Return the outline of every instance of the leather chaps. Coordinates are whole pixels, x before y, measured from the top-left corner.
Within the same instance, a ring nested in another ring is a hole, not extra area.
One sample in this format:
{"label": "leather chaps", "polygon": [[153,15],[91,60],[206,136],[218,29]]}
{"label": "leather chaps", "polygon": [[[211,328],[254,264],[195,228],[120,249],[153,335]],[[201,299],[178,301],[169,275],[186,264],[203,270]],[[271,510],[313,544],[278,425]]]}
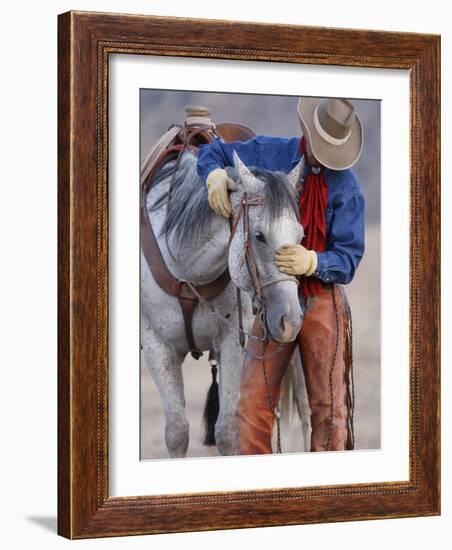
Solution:
{"label": "leather chaps", "polygon": [[[269,396],[272,403],[279,403],[281,383],[295,348],[299,346],[311,413],[311,451],[342,450],[353,448],[352,407],[349,384],[351,361],[350,321],[348,304],[342,287],[329,285],[323,288],[320,295],[308,300],[308,305],[301,329],[296,340],[283,346],[272,339],[265,345],[257,340],[250,339],[246,347],[250,355],[246,355],[241,377],[240,395],[236,412],[236,433],[233,454],[251,455],[255,454],[272,453],[271,441],[275,415],[269,403]],[[255,335],[263,335],[260,321],[257,317],[252,330]],[[263,360],[249,356],[257,356],[269,355],[265,362],[265,376]]]}

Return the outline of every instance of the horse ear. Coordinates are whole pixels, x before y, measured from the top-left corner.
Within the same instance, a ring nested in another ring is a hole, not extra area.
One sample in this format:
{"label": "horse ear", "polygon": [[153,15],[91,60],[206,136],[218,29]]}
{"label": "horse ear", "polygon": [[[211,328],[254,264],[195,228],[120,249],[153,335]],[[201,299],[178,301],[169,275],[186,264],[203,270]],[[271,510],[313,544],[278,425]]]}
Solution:
{"label": "horse ear", "polygon": [[246,182],[252,180],[254,177],[252,173],[251,172],[242,161],[239,156],[235,149],[233,152],[233,156],[234,166],[238,173],[242,182],[246,185]]}
{"label": "horse ear", "polygon": [[297,188],[296,187],[303,173],[305,165],[305,161],[304,156],[303,156],[297,165],[291,171],[287,176],[287,178],[290,184],[291,184],[293,188]]}

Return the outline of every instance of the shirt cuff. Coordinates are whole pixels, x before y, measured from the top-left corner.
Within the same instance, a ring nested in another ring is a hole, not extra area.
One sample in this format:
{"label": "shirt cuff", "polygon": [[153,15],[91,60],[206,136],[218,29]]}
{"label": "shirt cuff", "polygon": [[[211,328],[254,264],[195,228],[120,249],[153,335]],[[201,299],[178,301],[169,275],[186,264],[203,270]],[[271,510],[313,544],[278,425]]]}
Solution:
{"label": "shirt cuff", "polygon": [[313,276],[327,283],[332,282],[331,277],[328,271],[328,261],[327,254],[323,252],[317,252],[317,265],[316,269],[313,274]]}
{"label": "shirt cuff", "polygon": [[211,163],[199,169],[198,170],[198,174],[204,181],[205,184],[207,179],[207,178],[210,173],[214,170],[218,168],[223,168],[223,167],[216,163]]}

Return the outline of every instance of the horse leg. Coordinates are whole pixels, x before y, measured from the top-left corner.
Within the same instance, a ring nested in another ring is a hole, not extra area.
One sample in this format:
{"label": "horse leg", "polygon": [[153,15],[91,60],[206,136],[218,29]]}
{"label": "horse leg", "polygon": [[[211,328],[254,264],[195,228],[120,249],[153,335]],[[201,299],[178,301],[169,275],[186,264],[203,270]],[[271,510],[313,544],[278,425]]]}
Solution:
{"label": "horse leg", "polygon": [[219,359],[219,388],[220,410],[215,429],[215,437],[218,450],[221,455],[227,456],[232,454],[235,431],[235,414],[240,388],[240,379],[243,360],[243,352],[235,334],[230,334],[222,341],[219,351],[217,355]]}
{"label": "horse leg", "polygon": [[163,405],[165,417],[165,434],[166,444],[171,458],[182,458],[186,456],[189,440],[189,425],[185,411],[185,402],[182,372],[182,366],[183,357],[163,343],[155,334],[151,328],[142,327],[142,341],[143,351],[147,365],[158,389]]}

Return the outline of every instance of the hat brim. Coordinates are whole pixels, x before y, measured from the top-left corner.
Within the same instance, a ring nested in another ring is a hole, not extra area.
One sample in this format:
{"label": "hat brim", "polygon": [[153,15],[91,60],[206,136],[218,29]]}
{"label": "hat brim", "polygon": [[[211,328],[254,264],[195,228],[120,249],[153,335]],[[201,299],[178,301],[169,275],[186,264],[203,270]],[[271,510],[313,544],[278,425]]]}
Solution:
{"label": "hat brim", "polygon": [[303,133],[309,141],[314,156],[321,164],[330,169],[339,170],[350,168],[355,164],[359,157],[362,150],[363,142],[363,133],[361,124],[357,116],[356,116],[351,128],[350,136],[344,144],[340,145],[334,145],[329,143],[321,137],[315,128],[314,121],[314,113],[316,108],[322,100],[321,98],[304,97],[299,99],[298,106],[298,114]]}

